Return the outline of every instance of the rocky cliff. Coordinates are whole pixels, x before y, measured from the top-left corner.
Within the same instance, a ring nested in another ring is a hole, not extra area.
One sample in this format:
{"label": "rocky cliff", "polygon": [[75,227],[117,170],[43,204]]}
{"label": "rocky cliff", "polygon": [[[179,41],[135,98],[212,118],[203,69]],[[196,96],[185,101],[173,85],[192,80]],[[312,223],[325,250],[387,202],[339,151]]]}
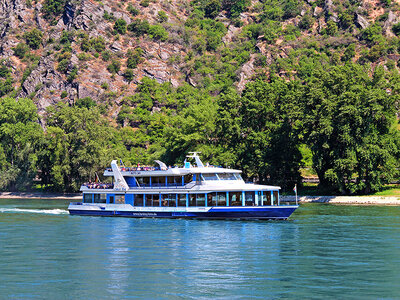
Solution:
{"label": "rocky cliff", "polygon": [[[194,86],[205,87],[204,78],[211,82],[225,72],[232,72],[232,84],[241,91],[246,82],[261,72],[271,72],[270,65],[282,76],[290,76],[291,68],[276,68],[276,63],[287,58],[297,49],[313,49],[318,52],[325,52],[334,59],[336,51],[342,59],[348,46],[354,44],[354,52],[349,58],[355,61],[363,57],[360,63],[385,64],[392,60],[391,67],[397,68],[399,43],[392,27],[399,23],[399,2],[368,0],[356,2],[324,0],[291,1],[246,1],[243,8],[232,10],[239,1],[200,1],[191,3],[184,0],[127,1],[61,0],[0,0],[0,60],[8,70],[13,90],[7,89],[2,93],[33,98],[40,113],[48,106],[61,101],[73,103],[79,99],[88,97],[107,106],[111,114],[115,116],[123,98],[134,94],[137,85],[144,76],[149,77],[161,83],[170,82],[175,88],[186,82]],[[214,23],[190,24],[198,11],[205,13],[199,19],[211,19]],[[234,50],[243,46],[243,52],[235,54]],[[383,37],[382,41],[373,40],[376,35]],[[224,26],[216,31],[212,26]],[[229,71],[226,64],[233,66]],[[228,50],[234,54],[227,55]],[[216,88],[213,93],[220,92]]]}

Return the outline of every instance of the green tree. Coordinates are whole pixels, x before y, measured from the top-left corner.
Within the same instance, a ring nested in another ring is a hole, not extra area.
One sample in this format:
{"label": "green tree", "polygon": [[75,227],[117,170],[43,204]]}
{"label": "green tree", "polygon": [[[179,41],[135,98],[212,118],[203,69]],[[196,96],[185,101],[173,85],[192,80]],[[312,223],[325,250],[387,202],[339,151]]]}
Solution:
{"label": "green tree", "polygon": [[383,185],[391,180],[396,172],[399,140],[399,136],[396,129],[395,104],[398,98],[398,91],[393,90],[389,93],[390,86],[381,67],[375,70],[372,77],[368,77],[369,71],[352,63],[345,66],[333,67],[327,70],[318,69],[314,71],[313,75],[306,81],[303,99],[304,111],[304,124],[306,125],[307,139],[313,154],[313,165],[319,177],[320,185],[342,193],[350,194],[355,193],[367,193],[381,189]]}
{"label": "green tree", "polygon": [[62,14],[63,11],[66,3],[66,0],[45,0],[43,6],[42,11],[46,19],[50,20]]}
{"label": "green tree", "polygon": [[36,28],[35,28],[30,31],[25,33],[24,36],[25,39],[28,46],[33,49],[38,49],[40,46],[42,41],[43,35],[43,33],[39,30]]}
{"label": "green tree", "polygon": [[37,155],[43,136],[43,132],[38,122],[37,108],[31,99],[16,99],[5,97],[0,100],[0,156],[4,159],[0,165],[0,189],[12,191],[17,190],[25,190],[30,188],[37,169]]}
{"label": "green tree", "polygon": [[[45,137],[43,150],[40,155],[39,164],[42,171],[41,175],[42,181],[46,184],[52,184],[56,190],[69,191],[78,191],[82,183],[94,177],[96,172],[101,172],[109,163],[113,155],[112,151],[109,147],[111,138],[114,134],[114,130],[108,126],[105,119],[101,117],[99,111],[91,105],[89,100],[81,100],[81,107],[75,106],[70,107],[62,103],[48,109],[46,114],[47,130]],[[92,108],[88,109],[86,104]]]}
{"label": "green tree", "polygon": [[18,43],[16,47],[12,48],[13,52],[14,50],[14,55],[21,59],[24,58],[25,54],[29,51],[29,47],[24,43]]}
{"label": "green tree", "polygon": [[127,30],[127,23],[124,19],[120,18],[115,21],[114,27],[114,31],[119,34],[125,34]]}
{"label": "green tree", "polygon": [[165,29],[165,28],[160,25],[150,25],[148,32],[151,38],[157,41],[166,41],[168,38],[168,33]]}

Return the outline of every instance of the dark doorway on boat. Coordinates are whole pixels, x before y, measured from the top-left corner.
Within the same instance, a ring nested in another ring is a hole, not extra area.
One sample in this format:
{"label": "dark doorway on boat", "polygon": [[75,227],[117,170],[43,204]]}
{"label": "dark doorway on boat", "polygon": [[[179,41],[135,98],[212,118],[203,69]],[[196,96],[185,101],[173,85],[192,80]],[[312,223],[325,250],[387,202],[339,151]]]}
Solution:
{"label": "dark doorway on boat", "polygon": [[114,196],[110,196],[109,198],[109,202],[110,204],[114,204]]}

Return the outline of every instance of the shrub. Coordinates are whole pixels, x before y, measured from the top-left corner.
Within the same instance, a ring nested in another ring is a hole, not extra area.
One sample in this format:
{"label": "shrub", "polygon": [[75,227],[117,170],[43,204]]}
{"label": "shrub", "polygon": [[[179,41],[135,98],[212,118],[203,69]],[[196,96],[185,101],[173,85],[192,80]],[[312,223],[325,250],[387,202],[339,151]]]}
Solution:
{"label": "shrub", "polygon": [[85,108],[89,109],[93,107],[97,106],[97,104],[93,99],[89,97],[84,97],[86,98],[81,98],[76,101],[75,104],[77,106],[80,108]]}
{"label": "shrub", "polygon": [[132,32],[137,36],[140,36],[144,34],[148,33],[150,26],[149,22],[146,20],[134,19],[131,24],[128,25],[128,30]]}
{"label": "shrub", "polygon": [[11,49],[14,51],[14,55],[20,58],[20,59],[24,58],[25,54],[29,51],[29,47],[24,43],[20,43],[15,47]]}
{"label": "shrub", "polygon": [[131,69],[127,69],[123,75],[125,79],[129,82],[131,82],[134,78],[134,71]]}
{"label": "shrub", "polygon": [[209,0],[206,4],[204,9],[205,15],[205,17],[213,19],[219,14],[222,8],[221,2],[218,0]]}
{"label": "shrub", "polygon": [[361,32],[361,38],[365,40],[370,43],[376,42],[380,37],[382,32],[382,27],[377,24],[372,24]]}
{"label": "shrub", "polygon": [[76,79],[78,73],[78,69],[75,65],[72,70],[68,76],[67,79],[67,81],[71,83],[74,79]]}
{"label": "shrub", "polygon": [[356,54],[355,49],[355,44],[353,43],[348,46],[344,52],[344,54],[342,58],[342,61],[348,61],[352,59],[355,55]]}
{"label": "shrub", "polygon": [[164,22],[168,21],[168,18],[167,14],[163,11],[159,11],[158,14],[158,20],[160,23],[164,23]]}
{"label": "shrub", "polygon": [[339,23],[341,28],[346,29],[350,27],[350,26],[354,24],[354,16],[345,11],[339,15],[339,19],[340,21]]}
{"label": "shrub", "polygon": [[87,52],[90,50],[91,46],[90,40],[89,39],[87,35],[83,38],[82,38],[80,46],[81,50]]}
{"label": "shrub", "polygon": [[301,21],[300,19],[299,27],[302,29],[307,30],[311,28],[314,22],[312,17],[307,13],[302,17]]}
{"label": "shrub", "polygon": [[91,44],[95,50],[95,51],[100,52],[104,51],[105,49],[105,41],[102,36],[95,38],[91,39]]}
{"label": "shrub", "polygon": [[139,10],[134,7],[133,6],[131,3],[129,3],[127,9],[128,12],[133,16],[137,16],[139,14]]}
{"label": "shrub", "polygon": [[33,49],[37,49],[39,48],[42,41],[43,35],[43,33],[39,30],[36,28],[34,28],[34,29],[24,34],[24,37],[28,46]]}
{"label": "shrub", "polygon": [[338,31],[338,28],[335,22],[331,20],[330,19],[327,23],[327,26],[325,30],[326,30],[326,34],[327,34],[331,36],[335,35]]}
{"label": "shrub", "polygon": [[111,21],[111,22],[116,20],[116,19],[113,14],[114,13],[110,13],[110,15],[106,10],[103,15],[103,18],[106,20]]}
{"label": "shrub", "polygon": [[68,96],[68,93],[65,91],[64,91],[61,93],[61,97],[62,99]]}
{"label": "shrub", "polygon": [[105,61],[109,61],[111,59],[112,55],[112,53],[110,51],[106,50],[107,51],[103,51],[101,54],[102,56],[102,60]]}
{"label": "shrub", "polygon": [[69,61],[69,59],[65,58],[61,60],[58,64],[57,70],[62,73],[66,73],[68,69]]}
{"label": "shrub", "polygon": [[298,1],[296,0],[287,0],[284,5],[283,10],[283,18],[286,19],[287,19],[295,17],[300,14],[300,5]]}
{"label": "shrub", "polygon": [[400,36],[400,23],[396,23],[398,24],[394,24],[392,27],[392,30],[395,35]]}
{"label": "shrub", "polygon": [[144,7],[148,7],[150,3],[150,1],[148,0],[142,0],[140,3],[141,6]]}
{"label": "shrub", "polygon": [[45,0],[43,4],[42,13],[43,11],[44,17],[45,19],[49,20],[53,19],[58,16],[61,15],[64,9],[65,3],[66,5],[66,0]]}
{"label": "shrub", "polygon": [[119,34],[125,34],[127,29],[127,23],[124,19],[120,18],[115,21],[114,27],[114,31]]}
{"label": "shrub", "polygon": [[119,72],[121,65],[122,64],[118,61],[114,59],[115,60],[112,60],[111,64],[108,65],[107,69],[110,73],[115,74]]}
{"label": "shrub", "polygon": [[160,25],[151,25],[148,32],[151,38],[155,40],[166,41],[168,38],[168,33],[165,29],[165,28]]}
{"label": "shrub", "polygon": [[143,61],[142,54],[143,54],[143,50],[141,48],[137,48],[133,51],[129,50],[127,54],[128,57],[127,62],[127,67],[131,69],[135,69],[139,63]]}
{"label": "shrub", "polygon": [[63,31],[61,36],[60,38],[60,42],[61,44],[65,44],[73,42],[75,37],[74,34],[74,32],[70,31]]}

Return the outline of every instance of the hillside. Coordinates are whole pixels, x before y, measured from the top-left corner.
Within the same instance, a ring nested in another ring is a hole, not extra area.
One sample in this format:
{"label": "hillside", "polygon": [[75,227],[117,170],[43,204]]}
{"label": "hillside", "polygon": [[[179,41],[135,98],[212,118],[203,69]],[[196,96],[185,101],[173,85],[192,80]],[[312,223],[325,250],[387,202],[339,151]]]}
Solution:
{"label": "hillside", "polygon": [[76,191],[82,182],[92,178],[114,158],[119,157],[130,164],[151,163],[154,158],[161,158],[170,164],[181,162],[187,151],[200,150],[210,163],[235,166],[244,170],[247,179],[259,182],[279,184],[289,190],[295,182],[301,183],[300,168],[307,168],[319,177],[321,187],[347,194],[374,192],[398,176],[400,156],[396,115],[399,104],[400,1],[264,0],[132,1],[0,0],[0,136],[0,190],[31,190],[35,176],[42,187],[55,190]]}
{"label": "hillside", "polygon": [[0,59],[11,72],[12,88],[2,87],[1,95],[11,93],[20,97],[33,98],[40,112],[49,105],[62,101],[73,103],[76,99],[89,97],[98,102],[107,102],[110,113],[116,116],[123,98],[133,94],[138,83],[145,76],[155,79],[160,83],[170,82],[175,88],[185,82],[197,87],[206,88],[216,95],[226,86],[234,85],[241,91],[246,82],[261,72],[276,72],[282,76],[292,77],[294,60],[312,50],[328,60],[351,60],[363,63],[383,64],[390,68],[397,68],[399,42],[393,32],[393,26],[399,22],[400,7],[398,1],[293,1],[222,1],[216,0],[192,2],[186,1],[96,1],[90,0],[76,1],[54,0],[35,1],[25,0],[1,0],[0,5]]}

